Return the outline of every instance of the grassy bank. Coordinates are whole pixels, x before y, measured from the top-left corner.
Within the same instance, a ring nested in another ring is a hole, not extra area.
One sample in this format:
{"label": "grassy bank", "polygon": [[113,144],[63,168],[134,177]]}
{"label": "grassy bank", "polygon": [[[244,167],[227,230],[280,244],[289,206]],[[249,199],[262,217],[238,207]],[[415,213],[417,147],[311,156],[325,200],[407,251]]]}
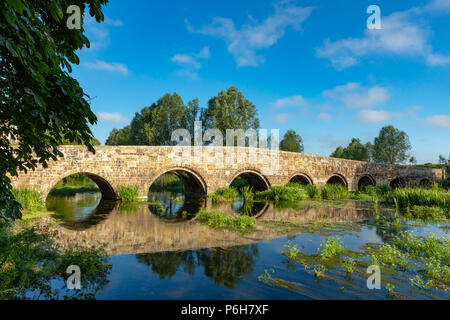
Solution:
{"label": "grassy bank", "polygon": [[98,187],[93,185],[79,186],[69,186],[65,186],[56,188],[56,187],[51,190],[49,194],[49,195],[56,196],[72,196],[78,193],[80,193],[99,192],[100,191]]}

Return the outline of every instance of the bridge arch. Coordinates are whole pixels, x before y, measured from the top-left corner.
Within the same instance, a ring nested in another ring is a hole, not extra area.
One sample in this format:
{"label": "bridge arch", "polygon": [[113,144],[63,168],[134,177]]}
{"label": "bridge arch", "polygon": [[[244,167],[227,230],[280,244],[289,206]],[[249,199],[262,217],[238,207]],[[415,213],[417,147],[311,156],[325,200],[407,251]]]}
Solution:
{"label": "bridge arch", "polygon": [[397,177],[390,181],[390,186],[393,188],[405,187],[407,182],[405,177]]}
{"label": "bridge arch", "polygon": [[48,188],[43,192],[43,198],[46,199],[51,189],[61,180],[74,174],[80,174],[90,179],[95,182],[99,189],[102,195],[102,200],[118,200],[120,197],[116,187],[111,183],[109,179],[104,177],[104,175],[85,171],[75,170],[74,171],[66,172],[63,174],[52,180]]}
{"label": "bridge arch", "polygon": [[233,175],[231,179],[228,183],[228,185],[232,185],[231,184],[235,178],[240,177],[246,181],[253,189],[255,191],[262,191],[266,190],[270,188],[270,184],[268,179],[262,174],[257,170],[253,169],[245,169],[239,171],[235,174]]}
{"label": "bridge arch", "polygon": [[422,187],[428,187],[432,184],[431,183],[430,179],[426,178],[424,178],[419,181],[419,185]]}
{"label": "bridge arch", "polygon": [[306,174],[302,173],[297,173],[290,177],[289,182],[298,183],[302,185],[304,185],[313,184],[313,180]]}
{"label": "bridge arch", "polygon": [[358,181],[358,188],[363,188],[370,185],[371,186],[376,186],[376,182],[374,178],[370,175],[368,174],[364,174]]}
{"label": "bridge arch", "polygon": [[347,188],[348,188],[348,183],[346,179],[343,175],[336,173],[335,173],[327,180],[327,184],[339,184]]}
{"label": "bridge arch", "polygon": [[164,174],[169,173],[173,174],[179,178],[183,184],[185,189],[185,193],[195,193],[205,195],[207,194],[207,185],[205,181],[199,173],[192,169],[187,167],[169,167],[171,168],[166,168],[161,172],[150,182],[149,186],[151,186],[158,178]]}

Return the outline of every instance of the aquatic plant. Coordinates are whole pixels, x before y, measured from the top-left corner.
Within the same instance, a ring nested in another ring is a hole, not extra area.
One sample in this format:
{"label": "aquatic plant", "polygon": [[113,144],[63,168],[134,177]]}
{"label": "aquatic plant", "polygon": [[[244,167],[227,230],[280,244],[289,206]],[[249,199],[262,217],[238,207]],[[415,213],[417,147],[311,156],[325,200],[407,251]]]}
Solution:
{"label": "aquatic plant", "polygon": [[237,189],[233,187],[228,187],[224,188],[220,188],[216,190],[213,194],[209,195],[213,202],[231,201],[235,199],[239,196],[239,193]]}
{"label": "aquatic plant", "polygon": [[63,290],[65,290],[65,281],[68,276],[66,270],[69,265],[78,265],[83,273],[81,279],[82,290],[68,290],[63,291],[68,300],[73,298],[80,299],[92,299],[98,291],[102,289],[108,282],[107,277],[110,269],[109,258],[102,247],[74,245],[64,248],[60,247],[55,240],[55,234],[47,227],[28,227],[13,231],[13,227],[4,223],[0,223],[0,299],[56,299],[61,297],[59,290],[50,286],[53,281],[64,283]]}
{"label": "aquatic plant", "polygon": [[353,274],[353,273],[356,269],[356,262],[353,258],[349,257],[345,257],[347,258],[344,258],[343,263],[344,268],[349,275]]}
{"label": "aquatic plant", "polygon": [[121,198],[123,202],[137,202],[141,199],[139,197],[140,195],[140,191],[138,186],[136,185],[124,186],[126,185],[119,185],[118,187],[118,191]]}
{"label": "aquatic plant", "polygon": [[417,206],[440,207],[444,209],[450,209],[450,193],[440,189],[410,188],[397,188],[389,192],[385,196],[385,201],[389,203],[394,204],[400,209],[411,208],[416,205]]}
{"label": "aquatic plant", "polygon": [[244,202],[246,203],[250,203],[252,202],[254,198],[254,194],[252,188],[248,185],[240,189],[241,193],[243,197]]}
{"label": "aquatic plant", "polygon": [[202,209],[198,216],[198,221],[203,224],[205,224],[213,228],[222,229],[222,228],[229,229],[234,229],[245,230],[252,229],[256,223],[255,219],[246,215],[237,215],[237,217],[234,217],[226,213],[217,210],[209,211]]}
{"label": "aquatic plant", "polygon": [[41,193],[34,189],[28,188],[20,188],[16,189],[12,189],[14,190],[12,192],[15,198],[21,205],[23,209],[34,211],[42,210],[44,207],[44,200],[43,202]]}
{"label": "aquatic plant", "polygon": [[343,186],[339,184],[327,184],[321,188],[321,192],[323,200],[324,199],[335,199],[333,200],[347,199],[351,196],[350,195],[346,187]]}
{"label": "aquatic plant", "polygon": [[289,259],[296,257],[299,252],[298,246],[297,244],[293,244],[292,241],[289,240],[284,246],[285,249],[287,250],[282,253],[285,254]]}
{"label": "aquatic plant", "polygon": [[306,186],[305,189],[309,197],[309,198],[313,199],[315,198],[319,198],[321,197],[321,193],[320,189],[316,186],[312,184],[310,184]]}
{"label": "aquatic plant", "polygon": [[264,191],[258,192],[254,195],[256,199],[260,199],[278,201],[285,201],[289,202],[301,200],[305,200],[309,198],[308,194],[302,186],[295,184],[294,186],[290,185],[286,186],[273,186],[269,189]]}
{"label": "aquatic plant", "polygon": [[318,248],[321,258],[329,258],[337,255],[343,252],[344,249],[343,244],[341,239],[337,237],[328,237],[325,241],[321,243],[319,248]]}

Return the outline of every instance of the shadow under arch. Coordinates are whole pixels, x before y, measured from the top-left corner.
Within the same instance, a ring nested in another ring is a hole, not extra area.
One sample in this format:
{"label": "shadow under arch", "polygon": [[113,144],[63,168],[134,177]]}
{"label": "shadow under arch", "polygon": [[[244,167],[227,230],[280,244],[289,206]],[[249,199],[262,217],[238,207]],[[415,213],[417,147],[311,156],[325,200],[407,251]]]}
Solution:
{"label": "shadow under arch", "polygon": [[363,188],[370,185],[371,186],[376,186],[376,182],[374,178],[369,174],[364,174],[358,181],[358,188]]}
{"label": "shadow under arch", "polygon": [[327,180],[327,184],[339,184],[347,188],[348,188],[348,183],[346,179],[343,175],[336,173],[335,173]]}
{"label": "shadow under arch", "polygon": [[253,191],[262,191],[266,190],[270,188],[270,184],[267,178],[259,172],[255,170],[250,169],[240,170],[237,174],[234,175],[229,183],[229,185],[238,177],[240,177],[248,183],[253,189]]}
{"label": "shadow under arch", "polygon": [[[98,187],[100,191],[102,196],[102,200],[119,200],[120,198],[117,191],[107,179],[99,175],[90,172],[80,171],[74,171],[69,173],[65,173],[64,176],[59,177],[50,183],[52,188],[60,181],[72,175],[76,174],[80,174],[92,180]],[[49,191],[45,194],[45,198],[47,198],[51,190],[47,190]]]}
{"label": "shadow under arch", "polygon": [[311,178],[306,174],[302,173],[295,173],[289,180],[289,182],[296,183],[303,185],[313,184],[313,182]]}
{"label": "shadow under arch", "polygon": [[172,167],[164,170],[156,176],[150,184],[150,188],[157,179],[163,175],[169,173],[175,175],[183,184],[186,193],[193,193],[203,195],[207,195],[207,186],[204,180],[201,175],[192,169],[185,167]]}
{"label": "shadow under arch", "polygon": [[393,188],[405,187],[406,185],[406,178],[402,177],[397,177],[390,181],[390,186]]}

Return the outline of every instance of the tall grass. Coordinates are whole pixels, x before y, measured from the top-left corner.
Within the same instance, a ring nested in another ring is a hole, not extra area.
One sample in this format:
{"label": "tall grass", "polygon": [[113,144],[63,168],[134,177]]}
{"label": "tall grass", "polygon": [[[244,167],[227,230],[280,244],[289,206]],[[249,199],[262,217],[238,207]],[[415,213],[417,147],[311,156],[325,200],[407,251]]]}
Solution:
{"label": "tall grass", "polygon": [[346,187],[343,186],[339,184],[327,184],[321,188],[321,192],[323,200],[324,199],[333,199],[335,200],[346,199],[350,198],[350,194]]}
{"label": "tall grass", "polygon": [[440,189],[409,188],[398,188],[393,190],[385,195],[385,201],[392,204],[396,204],[397,207],[401,209],[412,208],[415,206],[439,207],[448,210],[450,209],[450,193]]}
{"label": "tall grass", "polygon": [[246,185],[240,190],[243,197],[245,203],[250,203],[252,202],[254,198],[254,194],[252,189],[250,186]]}
{"label": "tall grass", "polygon": [[119,185],[118,188],[119,194],[123,202],[136,202],[140,201],[140,191],[138,186],[134,185],[127,186],[123,185]]}
{"label": "tall grass", "polygon": [[237,189],[233,187],[229,187],[225,188],[221,188],[217,189],[213,194],[209,195],[213,202],[230,201],[234,200],[238,197],[239,193]]}
{"label": "tall grass", "polygon": [[228,214],[217,210],[209,211],[202,209],[199,214],[198,219],[200,223],[208,225],[210,227],[218,229],[235,229],[244,230],[251,229],[255,226],[256,222],[255,218],[250,217],[246,215],[239,215],[236,217],[231,216]]}
{"label": "tall grass", "polygon": [[29,188],[19,188],[17,189],[13,189],[12,193],[17,201],[21,204],[22,208],[29,210],[34,211],[42,210],[44,207],[44,202],[42,199],[42,194],[37,191],[33,189]]}
{"label": "tall grass", "polygon": [[269,189],[264,191],[258,192],[255,194],[255,198],[258,199],[270,200],[279,201],[292,201],[305,200],[309,198],[307,192],[299,185],[294,185],[290,184],[285,186],[273,186]]}

